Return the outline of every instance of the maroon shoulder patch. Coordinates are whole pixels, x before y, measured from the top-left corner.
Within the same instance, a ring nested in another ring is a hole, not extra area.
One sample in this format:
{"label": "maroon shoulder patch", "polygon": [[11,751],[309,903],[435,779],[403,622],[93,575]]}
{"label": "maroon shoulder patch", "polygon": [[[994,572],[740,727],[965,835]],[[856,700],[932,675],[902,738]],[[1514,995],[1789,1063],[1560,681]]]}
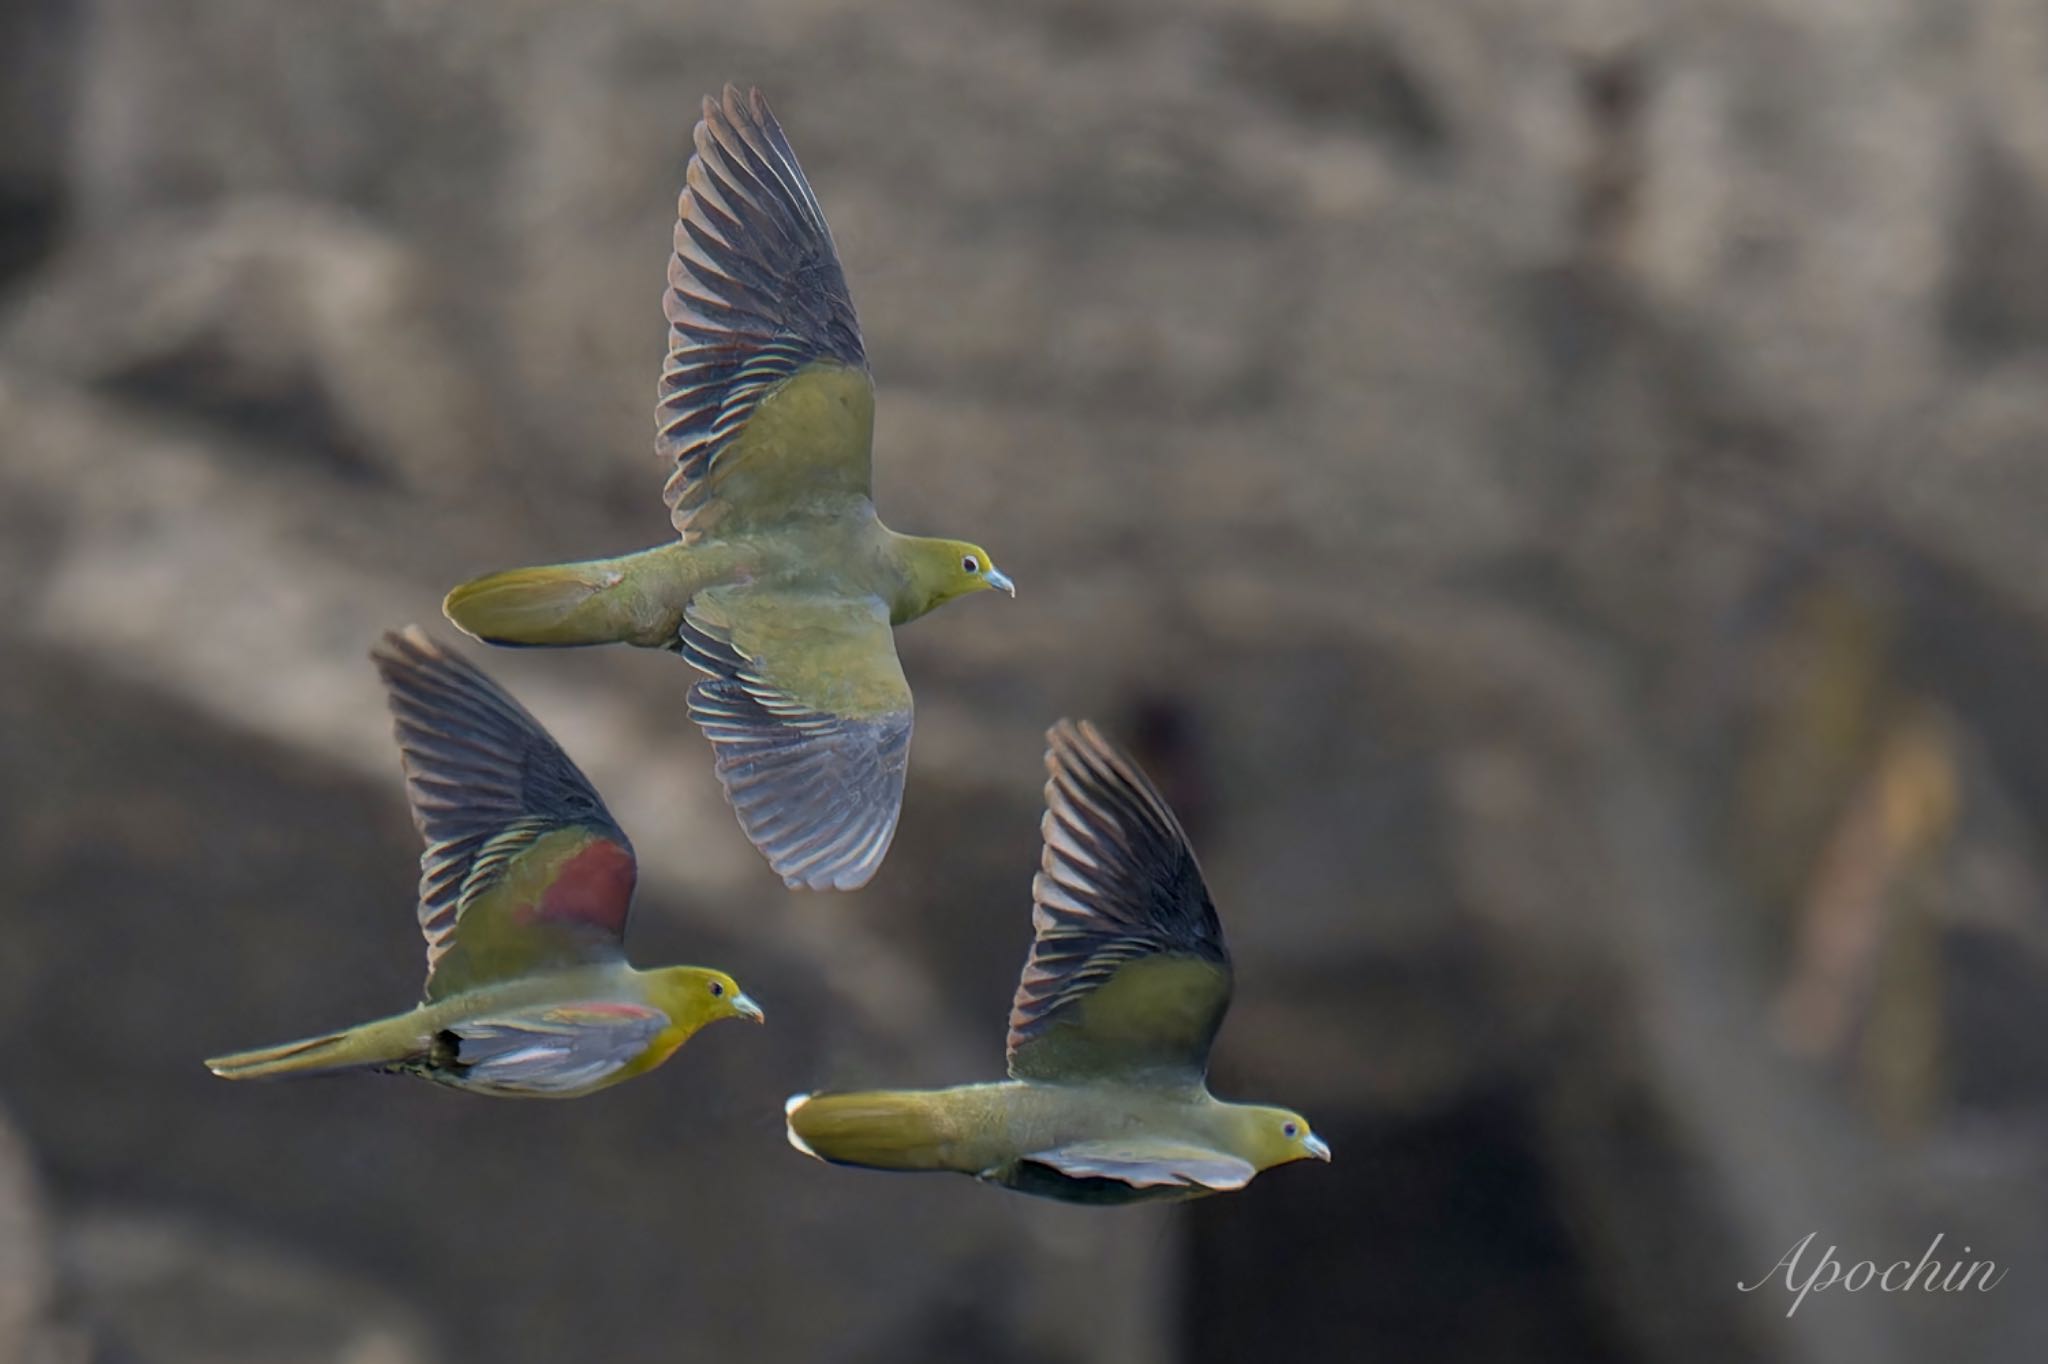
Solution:
{"label": "maroon shoulder patch", "polygon": [[574,921],[598,927],[616,935],[622,935],[637,877],[637,864],[631,852],[612,839],[593,834],[591,841],[564,861],[541,897],[534,916],[539,921]]}

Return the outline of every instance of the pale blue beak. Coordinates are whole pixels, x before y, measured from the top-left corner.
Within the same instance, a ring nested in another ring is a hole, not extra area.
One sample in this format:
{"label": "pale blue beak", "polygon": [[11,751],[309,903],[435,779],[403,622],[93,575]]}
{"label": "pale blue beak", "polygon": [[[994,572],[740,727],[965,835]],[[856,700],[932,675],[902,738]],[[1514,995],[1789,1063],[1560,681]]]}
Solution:
{"label": "pale blue beak", "polygon": [[731,1008],[736,1015],[760,1023],[765,1021],[764,1012],[757,1003],[743,992],[734,996],[731,1002]]}
{"label": "pale blue beak", "polygon": [[1326,1163],[1330,1162],[1332,1158],[1332,1151],[1328,1144],[1319,1136],[1312,1133],[1305,1138],[1303,1144],[1304,1149],[1313,1157]]}
{"label": "pale blue beak", "polygon": [[1014,598],[1016,594],[1015,585],[1010,578],[999,570],[991,566],[983,574],[984,579],[990,587],[1002,590]]}

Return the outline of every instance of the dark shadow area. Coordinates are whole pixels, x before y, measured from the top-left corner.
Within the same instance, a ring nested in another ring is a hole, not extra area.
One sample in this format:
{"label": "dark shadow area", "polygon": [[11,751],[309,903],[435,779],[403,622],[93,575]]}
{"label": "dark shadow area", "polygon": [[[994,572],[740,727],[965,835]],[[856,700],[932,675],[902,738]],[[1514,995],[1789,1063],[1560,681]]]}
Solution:
{"label": "dark shadow area", "polygon": [[1474,1094],[1452,1110],[1407,1120],[1340,1113],[1316,1119],[1337,1153],[1330,1168],[1295,1167],[1273,1176],[1260,1201],[1212,1199],[1193,1206],[1183,1302],[1185,1358],[1198,1364],[1229,1364],[1254,1357],[1335,1360],[1354,1357],[1358,1341],[1369,1340],[1392,1357],[1424,1364],[1617,1364],[1628,1357],[1605,1322],[1591,1266],[1575,1246],[1560,1207],[1561,1194],[1543,1167],[1526,1102],[1510,1089]]}

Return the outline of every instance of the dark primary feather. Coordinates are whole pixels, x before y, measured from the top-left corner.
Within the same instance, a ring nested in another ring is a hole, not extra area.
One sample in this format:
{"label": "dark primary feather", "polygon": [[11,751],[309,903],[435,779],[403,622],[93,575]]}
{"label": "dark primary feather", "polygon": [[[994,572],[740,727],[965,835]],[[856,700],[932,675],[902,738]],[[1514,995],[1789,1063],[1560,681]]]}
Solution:
{"label": "dark primary feather", "polygon": [[1188,1021],[1166,1041],[1185,1044],[1187,1062],[1200,1070],[1229,999],[1229,966],[1221,926],[1185,833],[1162,797],[1138,769],[1088,725],[1062,721],[1049,730],[1041,870],[1034,880],[1034,943],[1013,1003],[1008,1044],[1013,1074],[1032,1072],[1029,1050],[1063,1024],[1106,1053],[1128,1050],[1135,1056],[1158,1050],[1158,1035],[1137,1042],[1131,1023],[1174,1030],[1175,1018],[1106,1016],[1083,1022],[1076,1011],[1129,964],[1153,958],[1178,958],[1207,965],[1172,982],[1183,997],[1165,1000],[1168,1015],[1181,1010]]}
{"label": "dark primary feather", "polygon": [[[477,668],[440,647],[416,627],[388,633],[371,655],[387,689],[415,822],[425,840],[419,892],[419,921],[427,942],[429,971],[452,946],[463,910],[490,890],[535,839],[556,829],[585,828],[631,855],[631,846],[589,781],[530,714]],[[623,905],[616,918],[623,928]]]}
{"label": "dark primary feather", "polygon": [[680,204],[663,310],[670,324],[670,352],[660,381],[657,448],[677,464],[664,493],[677,529],[691,540],[691,519],[709,496],[712,469],[765,395],[807,363],[827,359],[864,372],[866,361],[852,303],[825,218],[788,142],[758,89],[743,95],[729,84],[720,101],[706,97]]}
{"label": "dark primary feather", "polygon": [[[691,664],[713,676],[692,686],[688,710],[713,744],[717,774],[745,833],[791,887],[850,889],[866,884],[885,857],[897,826],[904,790],[913,716],[905,684],[900,711],[865,716],[829,713],[790,697],[709,620],[692,611],[680,631],[680,652]],[[887,619],[878,614],[873,626],[887,636]],[[902,679],[891,649],[887,662]]]}

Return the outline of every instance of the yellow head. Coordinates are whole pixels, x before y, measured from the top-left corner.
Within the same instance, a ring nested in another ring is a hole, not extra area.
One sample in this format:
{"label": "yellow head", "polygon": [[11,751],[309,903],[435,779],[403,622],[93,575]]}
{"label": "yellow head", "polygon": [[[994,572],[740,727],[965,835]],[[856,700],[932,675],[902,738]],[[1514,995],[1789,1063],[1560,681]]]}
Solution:
{"label": "yellow head", "polygon": [[740,988],[732,977],[720,971],[690,966],[674,966],[650,973],[654,978],[650,1002],[667,1013],[674,1023],[689,1033],[720,1019],[737,1017],[759,1022],[764,1021],[763,1011]]}
{"label": "yellow head", "polygon": [[1279,1108],[1233,1105],[1233,1151],[1262,1170],[1303,1159],[1312,1158],[1327,1162],[1331,1159],[1331,1147],[1315,1134],[1302,1114]]}
{"label": "yellow head", "polygon": [[988,589],[999,589],[1015,597],[1013,581],[995,567],[988,553],[979,546],[963,541],[921,537],[903,537],[901,542],[906,576],[905,590],[897,603],[896,618],[899,623],[923,614],[955,598]]}

